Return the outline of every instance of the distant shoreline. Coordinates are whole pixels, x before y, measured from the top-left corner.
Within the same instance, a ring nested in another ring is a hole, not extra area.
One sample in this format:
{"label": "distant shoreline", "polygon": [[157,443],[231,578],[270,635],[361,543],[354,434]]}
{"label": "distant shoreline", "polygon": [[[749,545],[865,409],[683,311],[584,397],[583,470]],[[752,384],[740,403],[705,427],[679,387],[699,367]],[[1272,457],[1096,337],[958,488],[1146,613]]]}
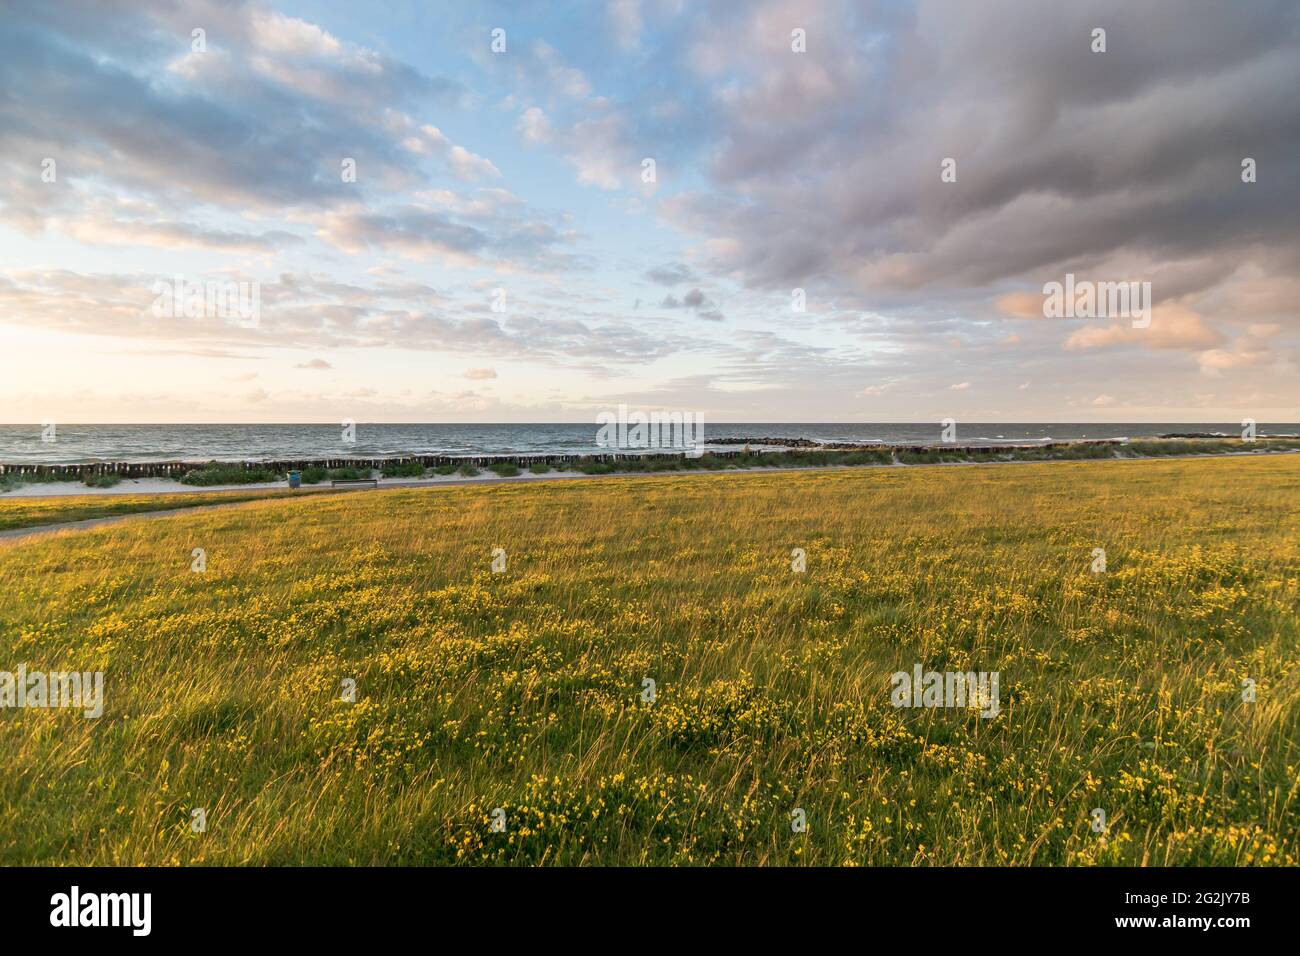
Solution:
{"label": "distant shoreline", "polygon": [[207,466],[219,465],[245,469],[269,468],[282,472],[315,468],[378,468],[416,462],[427,468],[468,464],[479,468],[508,463],[524,469],[539,463],[553,468],[597,462],[634,462],[658,456],[731,458],[751,455],[830,452],[875,451],[926,453],[932,451],[964,453],[1012,454],[1032,450],[1047,450],[1068,446],[1121,446],[1127,438],[1005,441],[1001,442],[861,442],[818,441],[804,438],[730,438],[706,441],[693,456],[680,446],[614,447],[593,452],[493,452],[477,454],[396,454],[386,455],[328,454],[309,456],[206,458],[181,458],[155,461],[103,460],[76,462],[0,462],[0,475],[66,476],[115,472],[129,478],[166,477]]}
{"label": "distant shoreline", "polygon": [[[616,440],[592,424],[488,424],[482,425],[361,423],[296,425],[82,425],[58,422],[46,425],[0,425],[0,470],[36,466],[95,466],[105,470],[122,470],[119,466],[152,466],[160,475],[210,461],[241,463],[369,461],[411,458],[451,461],[547,456],[553,465],[564,463],[560,457],[634,452],[611,445],[647,445],[654,432],[639,437],[619,435]],[[1160,440],[1173,436],[1206,440],[1226,440],[1240,435],[1242,426],[1232,422],[1098,423],[989,423],[945,420],[904,424],[876,423],[705,423],[684,441],[718,452],[743,449],[747,442],[753,449],[889,447],[919,447],[942,444],[944,438],[971,447],[1031,446],[1081,441]],[[1260,436],[1300,434],[1300,422],[1258,421],[1255,429]]]}

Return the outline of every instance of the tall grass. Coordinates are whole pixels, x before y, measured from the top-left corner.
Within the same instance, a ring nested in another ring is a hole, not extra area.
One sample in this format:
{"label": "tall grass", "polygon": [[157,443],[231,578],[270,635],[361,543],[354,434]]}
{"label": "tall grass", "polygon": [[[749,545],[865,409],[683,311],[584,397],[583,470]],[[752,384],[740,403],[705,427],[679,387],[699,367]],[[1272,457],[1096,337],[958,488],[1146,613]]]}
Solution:
{"label": "tall grass", "polygon": [[[1073,462],[1003,468],[876,469],[798,474],[729,473],[434,489],[271,501],[0,547],[0,668],[105,670],[106,710],[98,721],[49,710],[0,710],[0,863],[1084,864],[1297,864],[1300,685],[1297,625],[1300,459],[1278,457],[1154,462]],[[892,708],[888,675],[920,663],[927,669],[999,670],[1003,709],[991,720],[965,710]],[[192,834],[190,810],[206,809],[208,832]],[[1106,549],[1106,573],[1090,573],[1093,548]],[[207,572],[191,572],[192,548],[206,549]],[[1106,809],[1108,832],[1091,831],[1092,809]],[[356,703],[340,700],[343,679],[356,680]],[[496,547],[508,555],[505,574],[490,571]],[[793,810],[806,812],[808,832],[791,832]],[[806,551],[807,571],[791,571],[793,548]],[[1257,701],[1242,702],[1245,678],[1255,681]]]}

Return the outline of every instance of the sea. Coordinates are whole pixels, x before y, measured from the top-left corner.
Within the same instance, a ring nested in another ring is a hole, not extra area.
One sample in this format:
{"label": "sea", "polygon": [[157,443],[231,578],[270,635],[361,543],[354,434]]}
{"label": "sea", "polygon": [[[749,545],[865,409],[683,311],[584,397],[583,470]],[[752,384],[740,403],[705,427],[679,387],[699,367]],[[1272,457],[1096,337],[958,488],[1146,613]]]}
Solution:
{"label": "sea", "polygon": [[[341,424],[55,424],[52,431],[40,425],[0,424],[0,464],[72,464],[106,462],[195,461],[245,461],[331,457],[378,457],[416,454],[454,456],[506,454],[592,454],[612,450],[598,446],[596,423],[397,424],[356,422],[353,441],[345,442]],[[1116,438],[1138,439],[1173,434],[1209,434],[1240,437],[1241,423],[956,423],[956,443],[974,445]],[[942,423],[706,423],[703,430],[705,447],[722,447],[720,439],[737,439],[761,447],[763,438],[894,444],[925,444],[941,442]],[[1258,435],[1300,435],[1300,423],[1258,423]]]}

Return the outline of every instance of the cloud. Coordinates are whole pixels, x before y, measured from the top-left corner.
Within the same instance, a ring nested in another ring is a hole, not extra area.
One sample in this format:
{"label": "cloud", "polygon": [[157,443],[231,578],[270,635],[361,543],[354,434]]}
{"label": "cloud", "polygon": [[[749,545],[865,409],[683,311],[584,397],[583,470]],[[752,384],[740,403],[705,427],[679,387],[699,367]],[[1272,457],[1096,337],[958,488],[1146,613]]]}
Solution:
{"label": "cloud", "polygon": [[640,0],[611,0],[607,8],[613,30],[618,44],[624,48],[632,48],[638,44],[643,25],[640,7]]}
{"label": "cloud", "polygon": [[520,136],[528,143],[537,144],[550,142],[554,134],[544,111],[540,107],[530,106],[521,114],[516,128]]}
{"label": "cloud", "polygon": [[1044,318],[1044,306],[1045,298],[1042,293],[1024,292],[1017,292],[1004,294],[996,300],[995,307],[1004,314],[1012,317],[1035,320]]}
{"label": "cloud", "polygon": [[[50,156],[59,163],[59,182],[16,193],[0,207],[0,219],[23,230],[60,229],[90,243],[166,244],[256,252],[297,241],[287,231],[247,234],[213,226],[212,207],[261,216],[354,200],[357,190],[342,181],[339,164],[346,155],[358,158],[358,183],[415,182],[422,178],[392,121],[407,108],[456,104],[466,91],[458,82],[424,74],[384,54],[340,40],[316,26],[251,3],[186,0],[152,8],[109,0],[60,14],[55,6],[11,9],[0,42],[0,88],[26,91],[0,100],[0,177],[27,182],[23,156]],[[467,149],[443,143],[448,168],[462,176],[492,175],[496,167]],[[95,206],[125,195],[140,200],[150,216],[113,216]],[[190,29],[207,23],[208,51],[190,52]]]}
{"label": "cloud", "polygon": [[419,155],[432,155],[440,157],[459,180],[468,181],[500,177],[501,173],[491,161],[454,143],[437,127],[428,123],[416,125],[406,114],[390,110],[386,114],[385,125],[400,141],[402,148]]}
{"label": "cloud", "polygon": [[560,52],[543,40],[536,40],[526,48],[525,70],[535,79],[540,79],[543,85],[557,95],[580,100],[590,95],[592,91],[590,82],[581,70],[566,63]]}
{"label": "cloud", "polygon": [[[705,264],[714,275],[737,276],[750,288],[818,287],[848,303],[915,306],[953,297],[965,311],[985,311],[990,291],[1001,314],[1041,320],[1042,297],[1005,286],[1040,284],[1067,271],[1151,278],[1185,263],[1210,263],[1187,274],[1196,287],[1155,289],[1164,299],[1212,289],[1236,268],[1250,265],[1274,281],[1293,274],[1300,247],[1290,211],[1300,206],[1300,182],[1285,159],[1300,149],[1300,126],[1289,91],[1300,85],[1300,59],[1294,55],[1300,8],[1278,0],[1252,5],[1249,18],[1209,0],[1152,0],[1139,9],[1109,0],[1082,0],[1067,9],[1004,0],[978,5],[928,0],[905,6],[826,1],[800,8],[811,50],[801,57],[784,51],[791,14],[783,4],[736,7],[698,23],[689,63],[711,92],[704,108],[713,127],[707,187],[673,193],[657,206],[665,219],[713,252]],[[1238,175],[1245,155],[1268,155],[1277,179],[1247,185]],[[1090,52],[1090,28],[1104,21],[1114,42],[1104,55]],[[940,159],[956,158],[957,182],[940,181]],[[1206,298],[1207,319],[1230,320],[1234,314]],[[1120,332],[1080,335],[1073,344],[1122,339]],[[848,89],[879,91],[878,95],[845,98]]]}
{"label": "cloud", "polygon": [[1225,370],[1265,364],[1272,361],[1273,357],[1265,350],[1235,348],[1233,349],[1214,349],[1205,351],[1198,356],[1200,366],[1207,374],[1216,375]]}
{"label": "cloud", "polygon": [[1091,349],[1130,345],[1151,349],[1173,349],[1196,350],[1207,348],[1223,341],[1223,335],[1207,324],[1199,314],[1179,305],[1165,305],[1154,308],[1149,328],[1134,328],[1131,320],[1124,320],[1105,325],[1089,325],[1071,334],[1064,343],[1066,349]]}
{"label": "cloud", "polygon": [[1245,333],[1232,342],[1230,348],[1209,349],[1198,356],[1198,363],[1203,373],[1211,377],[1218,377],[1226,371],[1242,368],[1273,366],[1284,358],[1276,349],[1282,326],[1275,323],[1253,323],[1248,326]]}
{"label": "cloud", "polygon": [[716,308],[716,304],[711,300],[698,288],[693,288],[680,299],[671,294],[666,295],[659,305],[664,308],[693,310],[697,317],[710,321],[719,322],[725,320],[725,316]]}
{"label": "cloud", "polygon": [[416,261],[432,257],[451,267],[468,268],[507,265],[514,269],[570,271],[589,268],[587,259],[571,251],[574,236],[541,219],[509,215],[498,207],[455,213],[455,204],[439,208],[431,203],[423,205],[395,205],[377,209],[353,205],[311,216],[319,239],[349,254],[390,252]]}
{"label": "cloud", "polygon": [[[63,270],[0,270],[0,314],[6,325],[129,340],[164,341],[187,352],[291,348],[344,348],[395,349],[499,356],[554,367],[590,366],[595,363],[636,366],[682,352],[698,351],[703,344],[682,334],[642,328],[616,318],[598,315],[586,321],[566,303],[555,307],[522,301],[504,315],[491,314],[484,300],[447,299],[422,284],[386,282],[357,285],[309,275],[286,273],[260,286],[261,320],[254,328],[218,317],[158,317],[152,312],[153,284],[172,277],[147,274],[86,274]],[[237,273],[222,278],[247,281]]]}
{"label": "cloud", "polygon": [[696,278],[691,269],[685,264],[678,262],[671,262],[649,269],[645,274],[646,278],[657,284],[665,286],[673,286],[692,281]]}
{"label": "cloud", "polygon": [[484,380],[497,378],[497,371],[493,368],[469,368],[464,373],[464,378],[472,380]]}
{"label": "cloud", "polygon": [[603,115],[590,115],[576,123],[565,132],[562,138],[567,145],[566,160],[577,169],[577,180],[580,184],[594,186],[607,190],[614,190],[628,184],[641,173],[640,162],[632,157],[624,141],[626,122],[620,114],[608,112]]}
{"label": "cloud", "polygon": [[620,109],[612,99],[594,94],[587,78],[581,71],[566,65],[556,49],[539,40],[526,48],[526,53],[514,61],[516,84],[521,93],[534,102],[543,92],[551,97],[550,112],[533,102],[520,114],[515,126],[517,134],[529,146],[549,145],[557,148],[563,159],[575,169],[579,184],[610,191],[637,185],[646,195],[655,192],[656,184],[643,182],[641,162],[646,156],[633,152],[632,141],[637,124],[632,115]]}
{"label": "cloud", "polygon": [[165,222],[139,222],[51,219],[50,227],[82,242],[98,245],[127,246],[145,246],[168,249],[192,249],[247,254],[270,252],[287,246],[301,244],[301,238],[280,229],[257,234],[238,233],[209,229],[189,223]]}
{"label": "cloud", "polygon": [[327,370],[334,368],[329,362],[319,358],[315,358],[306,362],[295,365],[296,369],[321,370]]}

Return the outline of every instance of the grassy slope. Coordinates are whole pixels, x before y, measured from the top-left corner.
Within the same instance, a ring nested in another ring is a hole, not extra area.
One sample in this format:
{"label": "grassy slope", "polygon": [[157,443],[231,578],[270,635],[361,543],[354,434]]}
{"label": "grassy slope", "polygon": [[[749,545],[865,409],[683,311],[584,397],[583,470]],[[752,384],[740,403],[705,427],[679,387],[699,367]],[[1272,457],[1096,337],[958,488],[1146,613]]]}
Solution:
{"label": "grassy slope", "polygon": [[[1011,453],[949,452],[939,448],[923,452],[899,451],[896,458],[900,464],[979,463],[1051,460],[1085,460],[1121,457],[1169,457],[1192,455],[1249,453],[1261,455],[1300,449],[1300,440],[1262,439],[1249,445],[1237,440],[1211,440],[1135,441],[1120,449],[1104,446],[1062,446],[1050,449],[1024,449]],[[250,491],[228,491],[211,493],[222,497],[202,501],[190,493],[109,497],[99,496],[65,496],[42,500],[0,497],[0,530],[38,526],[60,522],[229,501],[253,500],[290,493],[285,489]],[[727,459],[709,455],[694,460],[677,457],[647,456],[642,460],[579,465],[577,470],[590,474],[665,472],[744,469],[760,467],[878,466],[892,464],[888,450],[867,449],[855,451],[829,450],[745,455]],[[310,487],[333,478],[370,478],[371,469],[344,468],[310,468],[303,471],[303,483]],[[383,477],[421,477],[426,470],[415,463],[394,463],[383,471]],[[228,471],[216,467],[207,483],[216,484],[263,476],[240,469]],[[519,474],[517,467],[504,463],[489,468],[505,478]],[[467,463],[458,470],[465,475],[480,474],[476,467]],[[453,474],[454,465],[434,470],[438,474]]]}
{"label": "grassy slope", "polygon": [[[1300,459],[1275,458],[636,478],[525,486],[417,490],[294,502],[272,501],[0,548],[0,667],[106,669],[107,711],[98,722],[65,712],[0,712],[0,863],[417,863],[471,861],[570,863],[1300,863],[1298,639]],[[888,674],[918,662],[929,668],[1001,671],[1003,712],[992,722],[957,711],[892,709]],[[1258,681],[1259,702],[1242,704],[1237,684],[1246,675]],[[342,677],[358,680],[358,703],[337,701]],[[189,808],[207,809],[208,833],[191,834]],[[1089,574],[1092,548],[1107,549],[1108,573]],[[190,573],[190,549],[207,549],[208,573]],[[1109,834],[1090,832],[1091,808],[1107,810]],[[508,550],[508,573],[489,573],[494,546]],[[804,808],[810,832],[791,834],[789,812]],[[807,574],[790,573],[793,547],[807,550]],[[507,833],[489,832],[494,807],[506,809]],[[646,676],[658,682],[653,705],[637,699]]]}

